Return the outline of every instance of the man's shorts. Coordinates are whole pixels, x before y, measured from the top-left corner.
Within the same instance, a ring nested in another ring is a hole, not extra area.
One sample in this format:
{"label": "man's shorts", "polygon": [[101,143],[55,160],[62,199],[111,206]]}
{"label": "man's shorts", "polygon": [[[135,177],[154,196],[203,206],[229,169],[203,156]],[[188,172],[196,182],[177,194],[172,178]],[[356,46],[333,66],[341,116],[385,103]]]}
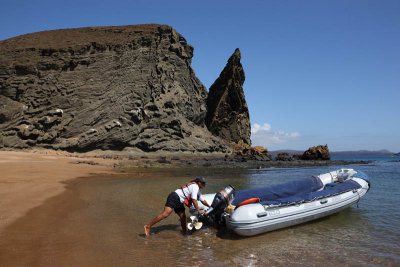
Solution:
{"label": "man's shorts", "polygon": [[168,195],[168,197],[165,206],[167,206],[171,208],[176,212],[174,213],[180,213],[185,211],[185,207],[184,207],[183,203],[180,202],[180,199],[177,193],[175,192],[173,192]]}

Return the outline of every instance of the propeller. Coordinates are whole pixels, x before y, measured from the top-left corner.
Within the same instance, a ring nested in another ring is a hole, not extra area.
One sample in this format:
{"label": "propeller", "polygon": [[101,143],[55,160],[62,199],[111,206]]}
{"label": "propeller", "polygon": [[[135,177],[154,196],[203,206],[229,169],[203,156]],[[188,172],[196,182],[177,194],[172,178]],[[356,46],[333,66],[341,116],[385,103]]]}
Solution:
{"label": "propeller", "polygon": [[194,216],[190,216],[189,220],[188,221],[188,230],[192,230],[194,228],[196,230],[200,230],[203,225],[203,223],[198,221],[198,217]]}

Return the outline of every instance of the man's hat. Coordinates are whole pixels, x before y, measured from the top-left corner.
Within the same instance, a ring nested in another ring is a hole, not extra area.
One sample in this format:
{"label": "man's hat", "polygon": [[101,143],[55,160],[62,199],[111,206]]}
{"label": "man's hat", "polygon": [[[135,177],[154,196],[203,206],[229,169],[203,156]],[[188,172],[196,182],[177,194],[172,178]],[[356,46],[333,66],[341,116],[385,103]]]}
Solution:
{"label": "man's hat", "polygon": [[199,182],[205,184],[206,184],[206,180],[202,177],[197,177],[191,182]]}

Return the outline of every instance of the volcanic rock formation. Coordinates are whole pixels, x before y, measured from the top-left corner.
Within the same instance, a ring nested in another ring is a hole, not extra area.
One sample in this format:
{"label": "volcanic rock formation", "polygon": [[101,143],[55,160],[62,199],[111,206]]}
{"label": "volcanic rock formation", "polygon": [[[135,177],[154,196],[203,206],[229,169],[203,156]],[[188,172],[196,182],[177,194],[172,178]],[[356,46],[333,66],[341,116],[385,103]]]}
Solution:
{"label": "volcanic rock formation", "polygon": [[251,131],[249,113],[242,86],[245,80],[245,75],[240,60],[242,55],[237,48],[229,59],[227,64],[218,78],[209,89],[209,94],[207,100],[207,113],[205,121],[207,128],[215,135],[220,137],[233,146],[238,144],[250,147],[251,143],[250,137]]}
{"label": "volcanic rock formation", "polygon": [[315,147],[311,147],[306,151],[305,151],[301,157],[302,160],[330,160],[330,155],[329,150],[327,145],[321,146],[323,145],[319,145]]}
{"label": "volcanic rock formation", "polygon": [[280,153],[276,156],[275,160],[278,161],[289,161],[294,160],[290,155],[289,153],[283,152],[281,153]]}
{"label": "volcanic rock formation", "polygon": [[[127,147],[135,147],[145,151],[177,151],[226,152],[230,149],[221,139],[212,135],[204,125],[207,93],[206,89],[198,79],[191,67],[191,59],[193,55],[193,47],[187,43],[183,36],[167,25],[134,25],[136,26],[96,27],[50,31],[29,34],[6,40],[0,42],[0,147],[16,148],[41,147],[81,152],[96,149],[123,149]],[[232,108],[220,113],[229,114],[231,110],[238,113],[232,118],[242,124],[247,121],[238,119],[244,116],[242,110],[247,110],[242,95],[229,100],[229,105],[241,104],[241,111]],[[237,66],[238,56],[232,58],[235,73],[244,80],[243,71]],[[229,90],[237,90],[240,81],[229,80]],[[233,135],[234,126],[231,130],[232,140],[241,140],[240,135]]]}

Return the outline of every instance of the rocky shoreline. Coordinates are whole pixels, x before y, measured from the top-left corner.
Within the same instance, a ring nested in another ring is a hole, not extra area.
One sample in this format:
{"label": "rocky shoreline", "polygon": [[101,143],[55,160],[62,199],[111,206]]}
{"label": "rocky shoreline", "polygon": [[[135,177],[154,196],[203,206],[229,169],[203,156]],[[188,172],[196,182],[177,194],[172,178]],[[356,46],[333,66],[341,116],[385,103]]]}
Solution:
{"label": "rocky shoreline", "polygon": [[169,152],[147,153],[117,153],[114,151],[107,152],[103,151],[98,156],[108,158],[124,158],[128,160],[121,163],[120,168],[139,167],[169,167],[173,168],[188,167],[223,168],[256,169],[275,167],[279,168],[296,167],[326,166],[335,165],[370,164],[372,160],[359,160],[355,161],[349,160],[331,160],[327,146],[319,146],[317,147],[312,147],[301,155],[290,155],[287,153],[281,153],[274,157],[268,154],[266,149],[262,150],[252,149],[239,150],[240,153],[233,153],[229,154],[219,153],[189,153]]}
{"label": "rocky shoreline", "polygon": [[255,169],[275,167],[279,168],[296,167],[306,167],[319,166],[340,165],[363,164],[369,164],[374,161],[368,160],[358,160],[354,161],[342,160],[302,160],[300,159],[284,160],[265,158],[253,156],[237,156],[217,153],[213,154],[205,153],[199,153],[195,154],[183,153],[160,152],[156,153],[128,153],[112,151],[95,151],[87,153],[77,153],[59,152],[55,151],[51,152],[44,152],[39,149],[38,153],[61,153],[61,155],[83,159],[72,163],[77,164],[85,164],[94,165],[93,159],[104,159],[117,160],[114,164],[114,169],[122,170],[128,168],[142,167],[149,168],[178,168],[185,167],[227,168],[250,169]]}
{"label": "rocky shoreline", "polygon": [[191,166],[203,167],[226,168],[236,168],[257,169],[275,167],[281,168],[294,167],[304,167],[319,166],[340,165],[363,164],[368,164],[373,161],[360,161],[328,160],[330,161],[318,160],[307,161],[303,160],[285,161],[265,161],[249,160],[243,161],[239,159],[227,160],[212,160],[205,159],[201,160],[189,161],[183,162]]}
{"label": "rocky shoreline", "polygon": [[138,167],[155,168],[160,167],[179,168],[183,167],[204,168],[225,168],[248,169],[254,169],[269,168],[273,167],[278,168],[301,167],[325,166],[336,165],[368,164],[373,162],[371,161],[363,161],[327,160],[301,160],[283,161],[275,160],[263,161],[252,159],[248,159],[240,157],[216,158],[215,157],[191,158],[169,157],[163,157],[153,158],[143,157],[139,159],[132,159],[125,162],[118,166],[121,169],[133,167]]}
{"label": "rocky shoreline", "polygon": [[135,168],[185,168],[189,167],[198,168],[223,168],[254,169],[269,168],[274,167],[279,168],[300,167],[349,165],[356,164],[369,164],[374,161],[368,160],[358,160],[354,161],[344,160],[305,160],[293,158],[290,160],[281,160],[278,158],[265,157],[248,155],[231,155],[220,153],[197,153],[171,152],[161,152],[147,153],[119,151],[101,151],[97,150],[89,152],[83,153],[60,151],[43,149],[29,150],[0,150],[6,152],[19,152],[32,154],[68,157],[72,158],[70,164],[97,165],[104,165],[98,160],[110,160],[114,163],[108,166],[112,166],[115,171],[125,172],[126,169]]}

